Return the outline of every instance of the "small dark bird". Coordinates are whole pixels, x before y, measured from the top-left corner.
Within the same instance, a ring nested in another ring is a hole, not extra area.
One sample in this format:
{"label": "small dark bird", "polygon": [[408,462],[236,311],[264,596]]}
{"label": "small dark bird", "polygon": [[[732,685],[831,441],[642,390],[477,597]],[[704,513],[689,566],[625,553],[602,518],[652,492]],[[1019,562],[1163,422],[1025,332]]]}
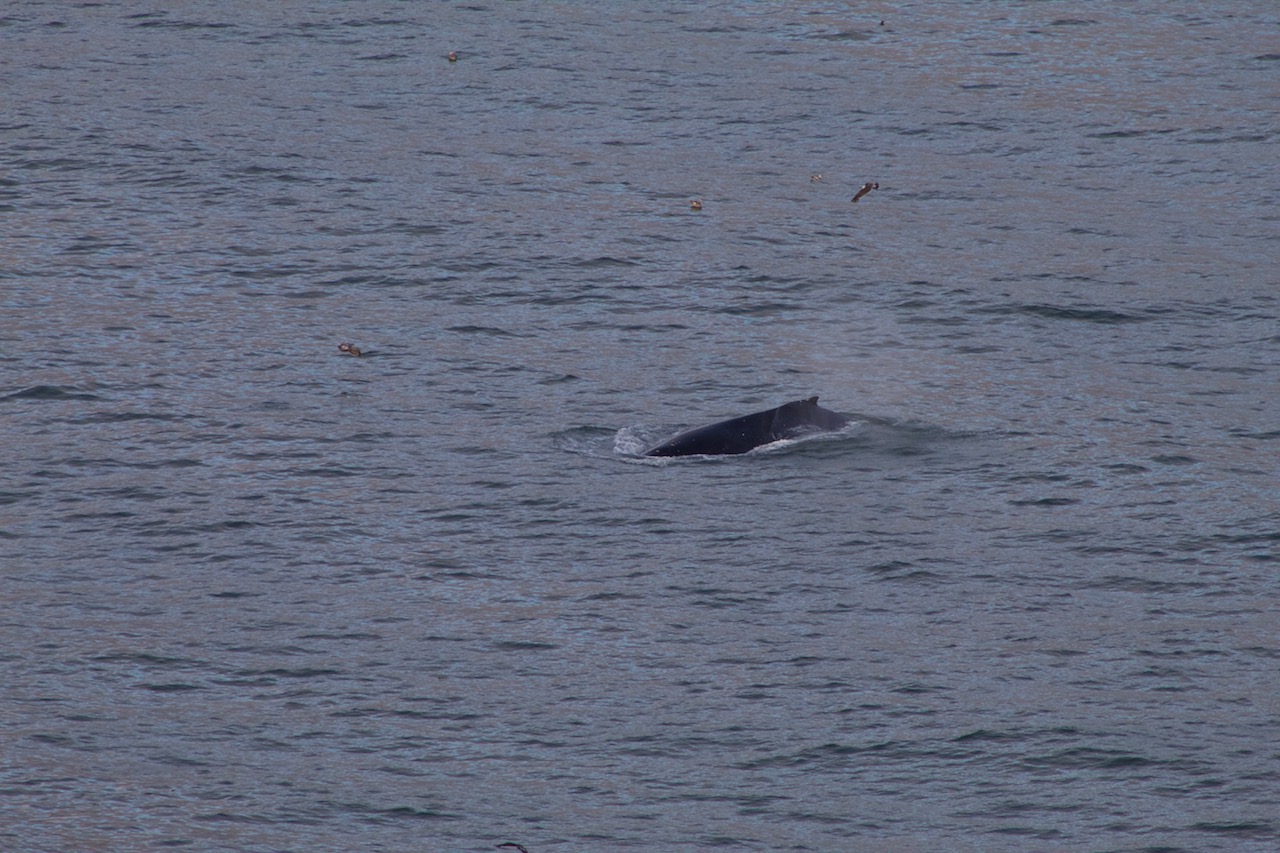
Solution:
{"label": "small dark bird", "polygon": [[810,176],[810,182],[821,182],[823,179],[823,175],[819,173],[815,173]]}
{"label": "small dark bird", "polygon": [[698,211],[702,210],[703,206],[701,199],[694,199],[690,203],[691,210]]}
{"label": "small dark bird", "polygon": [[856,203],[861,198],[873,190],[880,188],[878,183],[867,182],[860,188],[852,199],[852,202]]}
{"label": "small dark bird", "polygon": [[513,848],[519,852],[517,853],[528,853],[527,849],[521,845],[516,843],[509,842],[497,845],[497,849],[509,848]]}
{"label": "small dark bird", "polygon": [[352,355],[358,357],[362,354],[360,349],[351,343],[343,342],[337,346],[340,352]]}
{"label": "small dark bird", "polygon": [[456,62],[458,59],[458,55],[456,51],[451,51],[447,56],[448,62]]}

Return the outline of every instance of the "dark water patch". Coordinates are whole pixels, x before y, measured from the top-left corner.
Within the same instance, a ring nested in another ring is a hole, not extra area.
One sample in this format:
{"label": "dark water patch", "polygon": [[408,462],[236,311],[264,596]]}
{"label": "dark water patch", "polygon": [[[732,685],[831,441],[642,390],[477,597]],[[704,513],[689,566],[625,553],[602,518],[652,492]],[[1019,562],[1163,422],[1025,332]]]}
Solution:
{"label": "dark water patch", "polygon": [[135,517],[137,513],[121,510],[104,511],[77,513],[68,514],[64,519],[71,522],[79,521],[102,520],[120,520]]}
{"label": "dark water patch", "polygon": [[1026,735],[1022,733],[1004,732],[985,729],[976,729],[976,730],[957,736],[952,741],[957,742],[1021,742],[1026,739]]}
{"label": "dark water patch", "polygon": [[738,764],[739,769],[752,770],[775,768],[811,768],[818,772],[844,770],[856,759],[872,759],[880,761],[900,761],[927,755],[930,760],[962,760],[972,757],[974,753],[970,750],[949,749],[933,744],[916,744],[900,741],[883,741],[864,745],[831,743],[804,749],[797,752],[771,756]]}
{"label": "dark water patch", "polygon": [[591,269],[629,267],[639,266],[641,262],[612,256],[600,256],[590,259],[572,262],[571,266],[587,269]]}
{"label": "dark water patch", "polygon": [[[248,824],[271,824],[276,822],[274,819],[259,815],[244,815],[221,811],[216,813],[198,814],[193,816],[193,820],[202,822]],[[287,822],[306,823],[308,821],[300,821],[291,820]]]}
{"label": "dark water patch", "polygon": [[436,634],[429,634],[422,637],[425,642],[469,643],[476,639],[472,636],[447,636]]}
{"label": "dark water patch", "polygon": [[384,638],[382,634],[366,632],[349,632],[347,633],[323,633],[305,634],[299,635],[298,639],[302,640],[311,639],[338,640],[356,640],[360,641],[369,640],[380,640]]}
{"label": "dark water patch", "polygon": [[602,592],[584,596],[578,600],[586,602],[596,601],[607,602],[630,600],[639,600],[643,596],[621,592]]}
{"label": "dark water patch", "polygon": [[1020,762],[1032,768],[1078,769],[1111,770],[1144,769],[1176,765],[1181,762],[1151,759],[1131,752],[1085,747],[1075,747],[1046,755],[1023,758]]}
{"label": "dark water patch", "polygon": [[138,251],[140,247],[126,241],[114,241],[92,236],[81,236],[73,243],[62,249],[63,253],[70,255],[117,251],[123,250],[130,251]]}
{"label": "dark water patch", "polygon": [[103,399],[97,395],[76,390],[72,387],[68,387],[48,385],[38,385],[17,391],[0,397],[0,402],[15,400],[64,401],[97,401]]}
{"label": "dark water patch", "polygon": [[1061,840],[1067,836],[1061,831],[1056,829],[1021,826],[1003,826],[990,829],[991,834],[1035,839],[1045,841]]}
{"label": "dark water patch", "polygon": [[[901,198],[905,200],[918,201],[946,201],[969,202],[977,200],[977,197],[969,193],[956,190],[921,190],[919,191],[901,193]],[[929,128],[915,129],[900,131],[904,135],[926,134],[932,132]]]}
{"label": "dark water patch", "polygon": [[446,327],[446,331],[467,335],[473,335],[485,337],[509,337],[513,338],[528,337],[529,335],[521,334],[502,328],[488,326],[470,325],[454,326]]}
{"label": "dark water patch", "polygon": [[949,689],[943,686],[918,683],[913,683],[893,688],[888,692],[904,695],[919,695],[930,694],[947,691]]}
{"label": "dark water patch", "polygon": [[1109,325],[1140,323],[1153,319],[1153,315],[1129,313],[1091,306],[1062,306],[1046,304],[1013,304],[983,307],[970,310],[972,313],[1002,316],[1015,315],[1022,315],[1044,319],[1091,323]]}
{"label": "dark water patch", "polygon": [[1088,134],[1089,138],[1104,139],[1117,139],[1140,138],[1170,134],[1179,132],[1178,128],[1142,128],[1138,129],[1113,130]]}
{"label": "dark water patch", "polygon": [[1151,461],[1161,465],[1172,466],[1183,466],[1197,464],[1201,461],[1193,457],[1180,454],[1163,454],[1151,457]]}
{"label": "dark water patch", "polygon": [[964,131],[987,133],[1001,133],[1007,130],[1005,127],[989,123],[964,120],[945,123],[946,127]]}
{"label": "dark water patch", "polygon": [[209,762],[184,756],[168,755],[163,755],[153,759],[158,763],[171,766],[187,768],[194,767],[209,767]]}
{"label": "dark water patch", "polygon": [[870,40],[874,36],[874,31],[856,30],[841,30],[841,31],[825,33],[813,33],[806,36],[806,38],[817,41],[836,42],[834,43],[847,42],[861,42]]}
{"label": "dark water patch", "polygon": [[452,821],[462,819],[461,815],[439,810],[407,806],[379,807],[357,803],[342,803],[330,802],[321,804],[333,812],[352,815],[362,822],[376,824],[409,820],[416,821]]}
{"label": "dark water patch", "polygon": [[1241,821],[1237,822],[1198,822],[1191,825],[1190,830],[1212,834],[1244,839],[1280,840],[1280,831],[1275,823],[1268,821]]}
{"label": "dark water patch", "polygon": [[1030,499],[1017,499],[1009,501],[1010,505],[1017,506],[1032,506],[1050,508],[1074,505],[1080,502],[1076,499],[1061,497],[1046,497],[1048,498]]}
{"label": "dark water patch", "polygon": [[178,469],[205,467],[205,462],[198,459],[184,457],[171,459],[129,461],[129,462],[113,460],[93,460],[89,464],[103,464],[109,467],[127,467],[142,470]]}
{"label": "dark water patch", "polygon": [[85,416],[65,419],[60,422],[72,425],[96,425],[150,420],[164,422],[185,420],[189,416],[178,414],[147,412],[98,412]]}
{"label": "dark water patch", "polygon": [[1053,472],[1044,472],[1036,471],[1011,475],[1007,478],[1007,482],[1012,483],[1064,483],[1070,481],[1071,475]]}
{"label": "dark water patch", "polygon": [[306,478],[343,478],[363,476],[366,472],[363,467],[334,467],[309,467],[288,469],[286,473],[290,476]]}
{"label": "dark water patch", "polygon": [[913,325],[934,325],[934,327],[965,327],[969,325],[969,321],[959,315],[943,316],[932,316],[912,315],[904,319],[901,323]]}
{"label": "dark water patch", "polygon": [[321,282],[330,286],[363,286],[393,288],[422,286],[420,279],[375,272],[362,272],[360,273],[351,273],[329,281]]}
{"label": "dark water patch", "polygon": [[332,712],[330,716],[336,718],[384,718],[417,720],[468,721],[483,719],[488,715],[471,712],[456,712],[422,711],[406,709],[355,708],[347,710]]}
{"label": "dark water patch", "polygon": [[244,530],[260,526],[261,522],[252,521],[244,519],[233,519],[229,520],[189,526],[183,529],[182,533],[220,533]]}
{"label": "dark water patch", "polygon": [[[15,504],[28,499],[38,496],[40,492],[33,490],[22,491],[0,491],[0,506]],[[0,536],[10,536],[15,535],[0,531]]]}
{"label": "dark water patch", "polygon": [[[281,183],[309,183],[313,179],[280,167],[257,165],[246,166],[225,176],[231,178],[247,177],[252,178],[260,178],[265,177]],[[261,255],[261,252],[249,247],[238,247],[242,253],[250,256]]]}
{"label": "dark water patch", "polygon": [[553,650],[559,648],[558,644],[530,641],[500,641],[492,644],[492,651],[505,652],[544,651]]}
{"label": "dark water patch", "polygon": [[166,12],[128,16],[128,19],[143,19],[129,26],[138,29],[172,29],[182,31],[197,30],[216,30],[235,29],[236,25],[229,23],[207,21],[169,20]]}
{"label": "dark water patch", "polygon": [[792,312],[809,310],[809,306],[803,303],[788,303],[772,301],[733,305],[729,304],[714,310],[718,313],[738,317],[750,317],[763,318],[777,316]]}
{"label": "dark water patch", "polygon": [[[1203,372],[1228,374],[1239,376],[1252,376],[1271,373],[1274,368],[1266,367],[1232,366],[1203,366],[1193,365],[1190,369]],[[1229,388],[1209,391],[1196,392],[1207,396],[1234,393]]]}
{"label": "dark water patch", "polygon": [[[1168,581],[1145,577],[1118,575],[1108,575],[1083,584],[1084,588],[1121,591],[1151,595],[1172,595],[1205,590],[1208,584],[1198,581]],[[1119,548],[1110,550],[1105,553],[1126,553],[1128,549]]]}
{"label": "dark water patch", "polygon": [[614,303],[618,301],[615,294],[609,290],[587,287],[583,287],[578,292],[553,294],[544,294],[528,297],[517,297],[515,301],[533,305],[553,307],[580,305],[596,303]]}
{"label": "dark water patch", "polygon": [[288,679],[324,679],[332,676],[344,674],[340,669],[317,667],[303,667],[297,669],[277,668],[254,670],[240,670],[233,674],[241,678]]}
{"label": "dark water patch", "polygon": [[[1227,143],[1262,143],[1267,142],[1273,137],[1273,133],[1243,133],[1237,134],[1203,136],[1188,140],[1188,144],[1207,145],[1215,145]],[[1222,130],[1222,128],[1216,128],[1213,130]]]}
{"label": "dark water patch", "polygon": [[583,381],[583,378],[574,374],[558,374],[544,377],[543,379],[537,380],[537,384],[543,386],[555,386],[570,383]]}
{"label": "dark water patch", "polygon": [[446,232],[448,227],[438,224],[433,224],[405,221],[399,221],[392,224],[376,230],[372,233],[377,233],[382,231],[403,234],[411,236],[435,236]]}
{"label": "dark water patch", "polygon": [[53,157],[55,158],[19,160],[15,165],[19,168],[31,170],[49,170],[57,172],[65,172],[87,170],[97,167],[98,163],[74,157]]}
{"label": "dark water patch", "polygon": [[142,667],[148,669],[179,669],[202,668],[208,666],[205,662],[188,658],[171,657],[146,653],[117,653],[113,654],[96,656],[90,659],[97,663],[127,664]]}
{"label": "dark water patch", "polygon": [[863,571],[876,576],[879,580],[894,581],[898,583],[920,583],[935,580],[941,580],[942,576],[925,569],[921,569],[912,562],[897,560],[891,560],[886,562],[879,562],[875,565],[864,567]]}

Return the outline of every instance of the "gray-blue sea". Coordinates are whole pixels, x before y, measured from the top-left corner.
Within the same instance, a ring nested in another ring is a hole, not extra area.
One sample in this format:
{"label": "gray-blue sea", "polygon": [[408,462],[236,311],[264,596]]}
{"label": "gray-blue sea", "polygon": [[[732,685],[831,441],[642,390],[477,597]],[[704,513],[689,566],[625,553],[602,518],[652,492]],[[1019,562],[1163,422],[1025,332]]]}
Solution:
{"label": "gray-blue sea", "polygon": [[[539,853],[746,851],[1271,853],[1280,845],[1280,7],[1272,0],[828,2],[9,2],[0,12],[0,842],[5,853],[111,851],[479,853],[509,842]],[[642,451],[677,431],[811,397],[854,419],[843,431],[723,457],[645,458]]]}

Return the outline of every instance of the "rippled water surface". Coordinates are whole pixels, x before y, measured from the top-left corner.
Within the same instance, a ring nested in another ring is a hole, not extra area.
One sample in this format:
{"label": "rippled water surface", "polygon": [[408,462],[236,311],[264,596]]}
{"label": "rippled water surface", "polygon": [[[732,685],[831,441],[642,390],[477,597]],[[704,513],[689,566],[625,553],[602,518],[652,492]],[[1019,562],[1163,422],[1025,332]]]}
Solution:
{"label": "rippled water surface", "polygon": [[[4,603],[0,680],[0,848],[9,851],[484,851],[506,841],[551,851],[1274,851],[1280,844],[1280,488],[1280,241],[1276,213],[1280,11],[1273,2],[607,3],[17,3],[0,12],[0,442],[0,589]],[[676,431],[814,395],[856,422],[839,433],[726,458],[644,459],[639,452]]]}

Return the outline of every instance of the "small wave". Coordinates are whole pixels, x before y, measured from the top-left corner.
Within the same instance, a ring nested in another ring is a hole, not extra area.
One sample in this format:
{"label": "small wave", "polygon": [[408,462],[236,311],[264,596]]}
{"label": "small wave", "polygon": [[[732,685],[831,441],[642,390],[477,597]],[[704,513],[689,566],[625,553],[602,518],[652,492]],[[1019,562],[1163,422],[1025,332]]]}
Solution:
{"label": "small wave", "polygon": [[638,266],[640,264],[636,261],[610,256],[597,256],[599,257],[572,262],[572,266],[589,269],[597,268]]}
{"label": "small wave", "polygon": [[447,326],[446,331],[462,334],[475,335],[480,335],[494,337],[522,337],[522,335],[500,328],[494,327],[474,325]]}
{"label": "small wave", "polygon": [[65,423],[81,425],[93,424],[118,423],[140,420],[172,421],[184,419],[188,416],[163,413],[131,412],[99,412],[78,417],[62,419]]}
{"label": "small wave", "polygon": [[615,430],[607,427],[582,426],[559,431],[551,434],[552,444],[558,449],[572,454],[608,458],[613,454]]}
{"label": "small wave", "polygon": [[28,399],[35,400],[65,400],[94,401],[103,399],[96,395],[58,386],[48,385],[37,385],[0,397],[0,401]]}
{"label": "small wave", "polygon": [[1052,320],[1062,320],[1110,325],[1145,322],[1150,320],[1155,312],[1137,313],[1127,313],[1103,308],[1087,306],[1064,306],[1032,303],[1034,304],[1009,304],[986,307],[976,309],[976,313],[999,315],[1022,315]]}
{"label": "small wave", "polygon": [[615,432],[613,449],[615,453],[623,456],[642,457],[645,449],[649,446],[641,436],[632,428],[625,427]]}
{"label": "small wave", "polygon": [[1067,506],[1079,503],[1077,499],[1061,497],[1045,497],[1047,498],[1033,499],[1013,500],[1009,501],[1010,505],[1015,506],[1019,506],[1044,507],[1049,508],[1054,507]]}

